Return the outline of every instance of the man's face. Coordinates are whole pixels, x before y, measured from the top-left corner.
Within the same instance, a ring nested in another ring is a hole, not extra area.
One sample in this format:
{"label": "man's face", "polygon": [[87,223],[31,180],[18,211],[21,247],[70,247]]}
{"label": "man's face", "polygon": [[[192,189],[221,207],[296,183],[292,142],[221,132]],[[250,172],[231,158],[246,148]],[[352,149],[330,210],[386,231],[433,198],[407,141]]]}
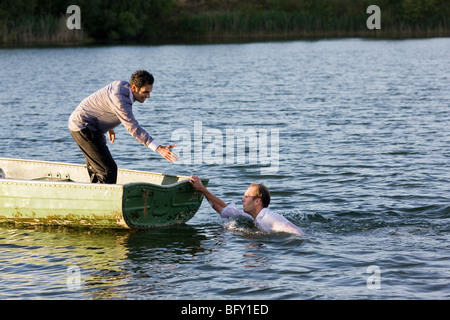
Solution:
{"label": "man's face", "polygon": [[150,93],[152,92],[153,86],[154,85],[152,85],[147,84],[140,88],[138,88],[134,85],[131,86],[131,88],[133,95],[135,101],[139,101],[141,103],[145,102],[145,100],[150,98]]}
{"label": "man's face", "polygon": [[243,207],[243,211],[250,214],[255,211],[256,211],[256,201],[261,201],[261,199],[254,197],[255,194],[257,190],[257,186],[250,186],[244,194],[244,196],[242,199]]}

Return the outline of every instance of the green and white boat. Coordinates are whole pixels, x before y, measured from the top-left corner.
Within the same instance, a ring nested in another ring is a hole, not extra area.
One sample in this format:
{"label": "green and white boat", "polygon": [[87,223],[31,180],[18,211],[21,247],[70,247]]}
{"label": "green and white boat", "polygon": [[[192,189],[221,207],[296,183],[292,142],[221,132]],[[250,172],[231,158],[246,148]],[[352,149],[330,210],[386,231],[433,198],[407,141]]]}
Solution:
{"label": "green and white boat", "polygon": [[[102,228],[137,229],[146,229],[159,226],[166,226],[174,224],[185,223],[193,217],[202,203],[203,195],[191,186],[186,176],[178,176],[132,170],[118,169],[118,175],[117,184],[91,184],[85,165],[28,160],[0,158],[0,222],[9,222],[23,224],[33,224],[67,226],[84,226]],[[207,185],[208,180],[204,179],[202,184]]]}

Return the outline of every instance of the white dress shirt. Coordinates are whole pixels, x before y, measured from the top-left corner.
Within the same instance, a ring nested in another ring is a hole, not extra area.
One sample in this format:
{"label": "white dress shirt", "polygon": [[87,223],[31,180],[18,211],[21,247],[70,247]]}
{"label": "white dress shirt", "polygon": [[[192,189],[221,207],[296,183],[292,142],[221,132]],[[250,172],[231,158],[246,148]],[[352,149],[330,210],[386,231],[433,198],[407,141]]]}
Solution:
{"label": "white dress shirt", "polygon": [[220,216],[223,218],[228,218],[236,216],[243,216],[254,220],[256,225],[261,231],[270,233],[271,232],[284,232],[301,235],[305,234],[302,230],[289,221],[283,216],[274,212],[268,208],[264,208],[260,211],[255,220],[253,218],[250,214],[246,213],[241,210],[237,209],[234,203],[231,203],[221,211]]}

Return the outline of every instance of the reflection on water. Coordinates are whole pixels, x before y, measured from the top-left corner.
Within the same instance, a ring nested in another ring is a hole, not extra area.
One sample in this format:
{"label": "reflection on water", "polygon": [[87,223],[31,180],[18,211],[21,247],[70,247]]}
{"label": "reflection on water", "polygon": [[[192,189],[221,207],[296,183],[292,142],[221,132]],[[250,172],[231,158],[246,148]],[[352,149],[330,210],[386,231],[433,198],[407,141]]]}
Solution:
{"label": "reflection on water", "polygon": [[30,226],[17,229],[13,226],[3,224],[0,235],[3,262],[9,266],[2,268],[2,287],[6,288],[8,283],[14,283],[14,288],[20,283],[25,287],[31,286],[45,289],[47,282],[52,284],[52,290],[59,289],[54,298],[67,294],[67,269],[70,265],[79,267],[81,275],[81,290],[71,293],[76,296],[90,298],[124,298],[139,285],[139,279],[147,278],[146,284],[154,284],[145,290],[149,292],[165,287],[164,278],[171,278],[177,274],[177,265],[190,262],[200,255],[208,254],[213,248],[205,247],[202,243],[209,239],[194,227],[187,225],[137,232],[129,231],[76,229],[57,227]]}

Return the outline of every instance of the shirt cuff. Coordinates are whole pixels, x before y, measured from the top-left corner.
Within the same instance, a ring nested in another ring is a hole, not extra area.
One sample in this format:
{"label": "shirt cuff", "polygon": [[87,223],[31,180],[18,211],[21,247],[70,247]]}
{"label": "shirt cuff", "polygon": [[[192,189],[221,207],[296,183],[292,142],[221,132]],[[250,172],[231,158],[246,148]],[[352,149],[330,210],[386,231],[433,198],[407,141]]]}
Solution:
{"label": "shirt cuff", "polygon": [[160,145],[156,140],[152,140],[150,144],[148,146],[151,150],[156,151],[156,150]]}

